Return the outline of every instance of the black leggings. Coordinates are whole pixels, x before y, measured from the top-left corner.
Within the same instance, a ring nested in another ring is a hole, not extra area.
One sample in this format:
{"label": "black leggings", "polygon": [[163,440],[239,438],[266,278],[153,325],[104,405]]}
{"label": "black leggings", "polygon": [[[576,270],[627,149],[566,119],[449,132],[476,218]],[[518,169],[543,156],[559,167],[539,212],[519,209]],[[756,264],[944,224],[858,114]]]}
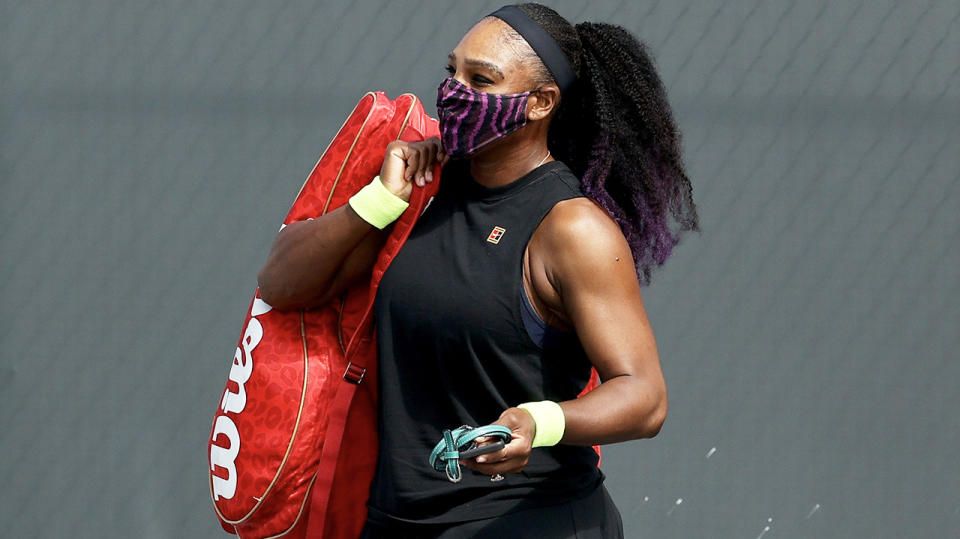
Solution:
{"label": "black leggings", "polygon": [[401,529],[368,521],[361,535],[361,539],[450,539],[473,538],[514,539],[623,539],[623,530],[621,516],[605,487],[601,484],[595,491],[586,497],[562,504],[523,510],[496,517],[462,523],[436,525],[406,525]]}

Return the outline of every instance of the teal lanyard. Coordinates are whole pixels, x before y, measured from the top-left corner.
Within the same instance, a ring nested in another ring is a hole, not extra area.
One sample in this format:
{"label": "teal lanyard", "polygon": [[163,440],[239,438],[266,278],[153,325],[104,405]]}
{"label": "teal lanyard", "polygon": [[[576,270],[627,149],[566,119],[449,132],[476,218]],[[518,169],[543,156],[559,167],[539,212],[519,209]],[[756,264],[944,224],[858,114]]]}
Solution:
{"label": "teal lanyard", "polygon": [[462,453],[477,448],[476,439],[482,437],[491,437],[498,438],[506,444],[511,440],[512,436],[509,428],[499,425],[489,425],[475,428],[465,425],[451,431],[447,429],[443,430],[443,438],[435,447],[431,453],[429,460],[432,467],[438,471],[444,471],[451,482],[456,483],[461,482],[462,476],[459,460]]}

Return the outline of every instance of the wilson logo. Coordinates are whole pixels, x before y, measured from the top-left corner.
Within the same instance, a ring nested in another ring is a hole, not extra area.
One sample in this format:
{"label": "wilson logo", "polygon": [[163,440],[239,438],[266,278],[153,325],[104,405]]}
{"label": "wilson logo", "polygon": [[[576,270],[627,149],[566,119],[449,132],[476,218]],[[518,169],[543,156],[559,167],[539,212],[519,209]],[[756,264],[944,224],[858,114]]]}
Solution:
{"label": "wilson logo", "polygon": [[241,441],[236,425],[225,413],[238,414],[244,410],[247,401],[245,386],[253,371],[253,351],[263,338],[263,327],[256,317],[270,311],[273,307],[258,298],[254,298],[250,313],[251,317],[245,329],[240,345],[236,349],[228,380],[236,385],[236,391],[228,384],[220,403],[220,411],[215,419],[209,456],[211,472],[218,467],[226,470],[226,478],[212,475],[212,488],[215,501],[221,498],[231,499],[236,492],[237,480],[236,459],[240,449]]}

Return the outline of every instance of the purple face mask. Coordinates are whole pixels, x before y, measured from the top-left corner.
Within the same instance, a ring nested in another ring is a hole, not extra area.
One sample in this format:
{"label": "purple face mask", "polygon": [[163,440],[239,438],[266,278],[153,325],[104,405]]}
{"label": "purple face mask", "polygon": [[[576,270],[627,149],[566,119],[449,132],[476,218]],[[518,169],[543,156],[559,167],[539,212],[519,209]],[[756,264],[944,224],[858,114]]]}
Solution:
{"label": "purple face mask", "polygon": [[510,134],[527,124],[526,105],[531,91],[515,94],[495,94],[480,92],[449,77],[438,88],[437,106],[443,147],[445,152],[452,158],[462,158],[471,156],[484,146]]}

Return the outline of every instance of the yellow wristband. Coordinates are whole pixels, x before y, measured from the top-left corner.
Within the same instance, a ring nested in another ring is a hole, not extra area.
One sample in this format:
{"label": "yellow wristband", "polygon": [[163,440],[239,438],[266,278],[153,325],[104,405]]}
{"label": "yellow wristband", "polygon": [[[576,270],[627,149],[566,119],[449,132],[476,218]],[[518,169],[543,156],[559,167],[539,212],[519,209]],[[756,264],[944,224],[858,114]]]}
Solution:
{"label": "yellow wristband", "polygon": [[558,444],[563,436],[565,428],[565,416],[560,405],[552,401],[540,401],[538,402],[529,402],[518,405],[517,407],[526,410],[534,419],[536,429],[532,447],[550,447]]}
{"label": "yellow wristband", "polygon": [[349,206],[365,221],[379,229],[383,229],[397,219],[408,207],[409,203],[393,193],[384,186],[378,174],[372,182],[364,187],[349,199]]}

